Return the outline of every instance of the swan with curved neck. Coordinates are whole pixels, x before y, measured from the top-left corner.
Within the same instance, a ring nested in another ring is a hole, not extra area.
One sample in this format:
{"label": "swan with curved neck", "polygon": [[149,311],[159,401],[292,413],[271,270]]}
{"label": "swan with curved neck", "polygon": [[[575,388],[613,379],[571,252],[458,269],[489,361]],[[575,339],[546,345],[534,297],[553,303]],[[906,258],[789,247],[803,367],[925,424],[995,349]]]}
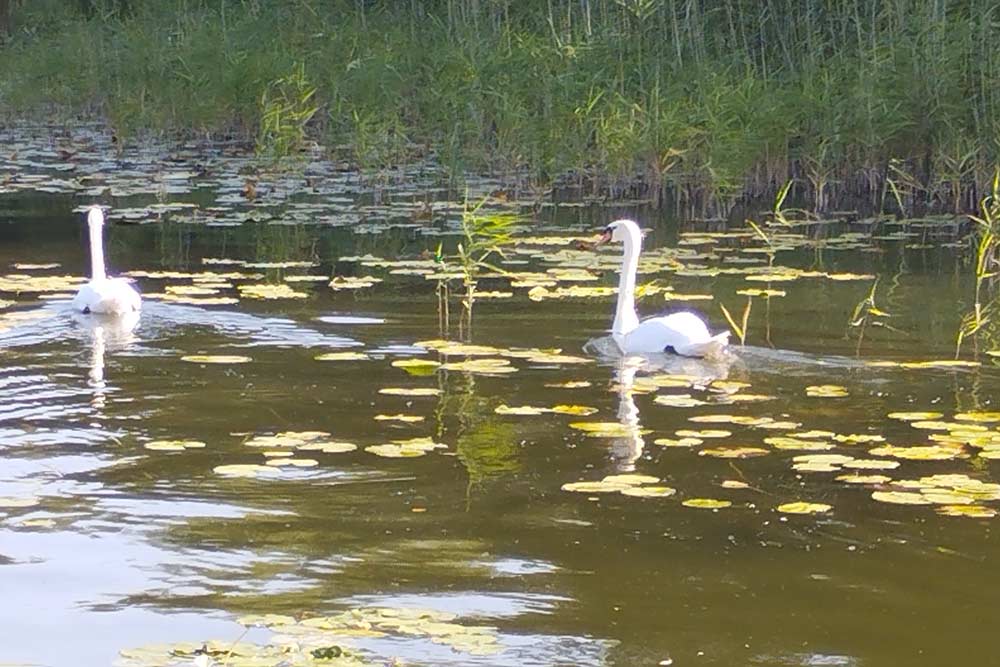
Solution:
{"label": "swan with curved neck", "polygon": [[623,219],[613,222],[605,228],[597,244],[615,241],[623,243],[623,257],[615,316],[612,328],[612,336],[622,354],[647,354],[672,352],[685,356],[701,357],[716,355],[727,347],[729,331],[712,336],[702,318],[692,312],[684,311],[645,320],[640,323],[635,307],[636,276],[642,240],[641,230],[635,222]]}
{"label": "swan with curved neck", "polygon": [[101,209],[96,206],[88,211],[88,220],[91,261],[91,280],[80,289],[73,301],[74,309],[86,313],[118,315],[139,311],[141,307],[141,298],[137,291],[123,278],[111,278],[107,276],[104,257],[103,236],[104,216]]}

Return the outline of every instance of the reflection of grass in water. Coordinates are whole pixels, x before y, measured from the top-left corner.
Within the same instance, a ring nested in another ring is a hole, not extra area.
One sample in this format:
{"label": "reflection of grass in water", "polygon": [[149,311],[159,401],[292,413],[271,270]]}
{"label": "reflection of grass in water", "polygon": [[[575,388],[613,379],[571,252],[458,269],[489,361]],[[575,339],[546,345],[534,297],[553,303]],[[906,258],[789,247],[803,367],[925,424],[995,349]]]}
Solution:
{"label": "reflection of grass in water", "polygon": [[513,425],[493,418],[486,418],[461,434],[457,442],[456,448],[460,459],[468,472],[470,483],[477,484],[490,478],[519,470],[520,465],[517,435]]}
{"label": "reflection of grass in water", "polygon": [[439,387],[442,391],[434,416],[437,424],[437,437],[449,440],[446,434],[448,422],[453,418],[457,420],[455,449],[468,474],[470,487],[497,476],[520,470],[519,450],[514,425],[498,419],[493,415],[493,406],[490,400],[475,396],[476,380],[472,374],[454,373],[441,373],[439,377]]}

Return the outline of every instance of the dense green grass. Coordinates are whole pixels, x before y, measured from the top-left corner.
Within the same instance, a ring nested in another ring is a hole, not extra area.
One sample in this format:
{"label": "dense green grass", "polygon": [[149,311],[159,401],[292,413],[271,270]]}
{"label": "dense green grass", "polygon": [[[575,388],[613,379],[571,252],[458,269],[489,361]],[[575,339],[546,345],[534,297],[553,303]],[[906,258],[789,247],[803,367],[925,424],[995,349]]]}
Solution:
{"label": "dense green grass", "polygon": [[621,192],[640,183],[670,194],[699,212],[722,212],[741,196],[767,195],[793,177],[812,208],[824,209],[848,196],[909,213],[927,208],[973,209],[1000,153],[1000,10],[994,0],[547,0],[354,0],[32,0],[15,9],[13,34],[0,51],[0,106],[8,116],[100,114],[126,139],[144,130],[236,135],[259,140],[265,93],[275,98],[275,81],[294,75],[301,64],[317,110],[304,129],[324,145],[345,147],[360,166],[380,169],[431,149],[454,170],[487,169],[542,185],[568,173],[595,188]]}

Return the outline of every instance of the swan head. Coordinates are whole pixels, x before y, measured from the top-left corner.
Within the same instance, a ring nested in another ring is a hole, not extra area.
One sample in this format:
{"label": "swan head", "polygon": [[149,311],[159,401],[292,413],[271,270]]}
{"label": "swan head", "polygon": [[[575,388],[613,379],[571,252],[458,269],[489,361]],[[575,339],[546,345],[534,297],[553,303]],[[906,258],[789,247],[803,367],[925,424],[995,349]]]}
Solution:
{"label": "swan head", "polygon": [[95,205],[90,208],[88,212],[87,220],[90,227],[102,227],[105,221],[103,211],[100,206]]}
{"label": "swan head", "polygon": [[638,225],[634,221],[626,219],[621,219],[613,222],[606,226],[596,243],[598,245],[610,242],[637,242],[642,240],[642,232]]}

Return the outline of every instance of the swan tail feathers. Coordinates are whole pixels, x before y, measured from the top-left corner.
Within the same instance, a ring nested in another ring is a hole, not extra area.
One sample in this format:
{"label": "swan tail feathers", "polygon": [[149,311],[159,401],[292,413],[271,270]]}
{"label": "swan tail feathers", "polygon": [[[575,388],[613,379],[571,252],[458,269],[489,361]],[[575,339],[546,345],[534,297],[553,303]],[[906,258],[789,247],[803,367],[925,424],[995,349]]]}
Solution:
{"label": "swan tail feathers", "polygon": [[703,342],[687,344],[683,349],[676,349],[677,353],[686,356],[711,358],[721,356],[728,347],[730,332],[727,331],[716,335]]}

